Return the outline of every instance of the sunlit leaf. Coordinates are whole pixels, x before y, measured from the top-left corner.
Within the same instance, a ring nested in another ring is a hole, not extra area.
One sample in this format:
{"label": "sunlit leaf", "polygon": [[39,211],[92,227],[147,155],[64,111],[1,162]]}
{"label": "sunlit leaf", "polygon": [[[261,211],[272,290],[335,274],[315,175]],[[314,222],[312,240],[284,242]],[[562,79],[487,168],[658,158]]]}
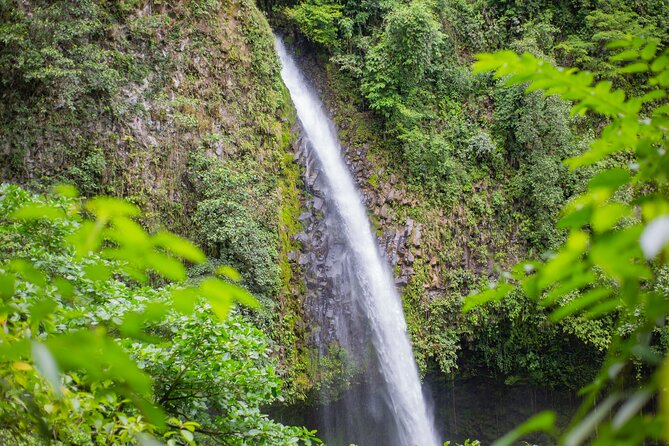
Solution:
{"label": "sunlit leaf", "polygon": [[622,73],[628,74],[633,73],[640,73],[645,72],[649,70],[649,67],[647,63],[643,62],[638,62],[626,66],[618,70]]}
{"label": "sunlit leaf", "polygon": [[187,276],[185,267],[179,260],[159,252],[155,251],[148,251],[146,254],[147,265],[162,276],[170,280],[178,282],[185,280]]}
{"label": "sunlit leaf", "polygon": [[68,184],[59,184],[54,187],[54,193],[59,196],[66,198],[76,198],[79,196],[79,192],[75,186]]}
{"label": "sunlit leaf", "polygon": [[596,303],[612,294],[612,290],[608,288],[596,288],[578,296],[578,297],[564,304],[551,313],[550,319],[555,322],[563,319],[568,316],[578,312]]}
{"label": "sunlit leaf", "polygon": [[513,288],[509,283],[500,283],[497,287],[483,291],[483,292],[467,296],[462,310],[465,313],[471,311],[475,308],[493,301],[498,301],[507,295]]}
{"label": "sunlit leaf", "polygon": [[0,298],[9,298],[14,294],[16,277],[12,274],[8,273],[0,273]]}
{"label": "sunlit leaf", "polygon": [[218,279],[210,278],[202,282],[199,289],[201,294],[205,296],[217,316],[222,319],[226,318],[233,304],[234,298],[233,294],[231,290],[232,286]]}
{"label": "sunlit leaf", "polygon": [[13,271],[21,275],[25,280],[43,288],[46,284],[46,276],[30,262],[24,259],[15,259],[9,262],[9,268]]}
{"label": "sunlit leaf", "polygon": [[219,297],[211,297],[208,301],[214,313],[218,318],[222,320],[228,317],[229,313],[232,308],[233,302],[232,300]]}
{"label": "sunlit leaf", "polygon": [[133,395],[132,400],[136,406],[147,419],[151,423],[159,430],[164,429],[166,425],[165,420],[166,416],[164,411],[150,400],[147,395],[143,396],[139,395]]}
{"label": "sunlit leaf", "polygon": [[621,39],[617,40],[614,40],[606,44],[606,47],[610,49],[624,48],[628,48],[633,45],[632,44],[631,40],[627,39]]}
{"label": "sunlit leaf", "polygon": [[189,241],[166,231],[162,231],[153,236],[153,241],[156,245],[164,248],[170,251],[174,254],[194,263],[201,263],[205,261],[206,257],[200,249]]}
{"label": "sunlit leaf", "polygon": [[27,339],[23,339],[12,343],[5,342],[0,344],[0,358],[6,361],[25,360],[31,358],[31,341]]}
{"label": "sunlit leaf", "polygon": [[553,282],[560,280],[582,269],[578,262],[588,247],[589,238],[586,233],[579,231],[572,231],[567,240],[565,247],[545,265],[538,282],[538,286],[542,289],[544,289]]}
{"label": "sunlit leaf", "polygon": [[155,302],[147,305],[145,309],[142,311],[129,312],[124,315],[120,329],[123,336],[144,340],[148,342],[154,342],[159,339],[148,335],[144,330],[147,324],[159,321],[163,319],[168,310],[167,306],[159,302]]}
{"label": "sunlit leaf", "polygon": [[653,41],[651,41],[645,45],[641,52],[641,58],[644,60],[648,61],[654,58],[656,54],[657,50],[657,42]]}
{"label": "sunlit leaf", "polygon": [[66,216],[64,211],[62,208],[55,206],[51,206],[43,204],[29,204],[22,207],[10,214],[10,218],[17,220],[40,220],[42,219],[52,221],[63,220]]}
{"label": "sunlit leaf", "polygon": [[577,290],[584,287],[589,284],[594,282],[596,278],[593,272],[582,269],[580,271],[576,271],[570,279],[553,289],[543,297],[539,303],[543,306],[553,305],[558,299],[573,291]]}
{"label": "sunlit leaf", "polygon": [[[141,395],[149,395],[151,388],[151,379],[139,369],[134,361],[128,356],[127,352],[102,332],[95,332],[80,330],[51,337],[47,342],[49,349],[62,369],[66,371],[75,370],[85,370],[89,379],[100,380],[110,379],[116,382],[123,383],[134,392]],[[78,355],[72,355],[71,351],[77,351]]]}
{"label": "sunlit leaf", "polygon": [[640,56],[639,52],[635,49],[630,49],[621,52],[615,55],[610,58],[611,61],[626,61],[631,60],[638,59]]}
{"label": "sunlit leaf", "polygon": [[621,219],[630,215],[632,210],[628,206],[621,203],[611,203],[595,209],[592,218],[592,228],[597,232],[603,232],[615,227]]}
{"label": "sunlit leaf", "polygon": [[12,368],[15,370],[22,371],[29,371],[34,370],[32,366],[26,362],[22,361],[17,361],[12,364]]}
{"label": "sunlit leaf", "polygon": [[97,197],[88,201],[85,206],[87,210],[96,215],[99,220],[107,221],[113,217],[133,217],[137,216],[141,213],[138,208],[124,200],[110,197]]}
{"label": "sunlit leaf", "polygon": [[494,442],[492,446],[510,446],[517,443],[521,439],[534,432],[547,432],[552,433],[555,429],[555,423],[556,417],[554,412],[550,411],[544,411],[534,416],[499,439]]}
{"label": "sunlit leaf", "polygon": [[58,294],[64,299],[70,299],[74,293],[74,287],[71,282],[66,279],[61,277],[58,277],[53,280],[54,287],[55,286]]}
{"label": "sunlit leaf", "polygon": [[234,281],[240,281],[242,277],[241,276],[241,275],[238,271],[231,267],[227,265],[221,265],[223,266],[219,266],[216,270],[216,274],[222,275]]}
{"label": "sunlit leaf", "polygon": [[584,317],[587,319],[596,319],[603,316],[611,313],[621,307],[622,303],[619,299],[614,299],[605,301],[595,305],[584,313]]}
{"label": "sunlit leaf", "polygon": [[183,314],[190,314],[194,309],[199,299],[198,291],[194,289],[189,287],[190,288],[180,288],[172,290],[170,292],[172,299],[173,307],[178,311]]}
{"label": "sunlit leaf", "polygon": [[44,319],[54,311],[58,305],[52,298],[46,297],[35,302],[30,306],[29,310],[32,322],[35,327]]}
{"label": "sunlit leaf", "polygon": [[208,300],[210,304],[218,316],[223,318],[226,317],[233,303],[236,301],[250,307],[258,307],[258,302],[252,295],[245,290],[237,286],[231,284],[219,279],[214,278],[210,278],[203,281],[200,285],[200,291]]}
{"label": "sunlit leaf", "polygon": [[71,245],[75,247],[78,258],[82,258],[92,252],[97,251],[102,243],[101,233],[105,225],[101,222],[84,221],[79,228],[68,237],[68,240]]}
{"label": "sunlit leaf", "polygon": [[121,245],[127,245],[137,249],[150,246],[149,237],[145,230],[136,222],[123,216],[113,218],[113,224],[117,231],[109,232],[110,238],[111,238]]}
{"label": "sunlit leaf", "polygon": [[108,267],[101,263],[94,263],[92,264],[88,264],[83,268],[85,277],[93,281],[104,281],[108,280],[111,276],[111,271]]}
{"label": "sunlit leaf", "polygon": [[569,213],[562,217],[558,222],[558,227],[564,229],[578,229],[588,224],[589,224],[592,213],[592,207],[589,206]]}
{"label": "sunlit leaf", "polygon": [[630,176],[628,172],[621,168],[612,168],[603,171],[594,176],[588,183],[588,188],[591,190],[598,188],[616,189],[630,181]]}
{"label": "sunlit leaf", "polygon": [[654,61],[651,65],[651,70],[654,72],[659,72],[666,69],[667,68],[669,68],[669,55],[662,55],[657,58]]}

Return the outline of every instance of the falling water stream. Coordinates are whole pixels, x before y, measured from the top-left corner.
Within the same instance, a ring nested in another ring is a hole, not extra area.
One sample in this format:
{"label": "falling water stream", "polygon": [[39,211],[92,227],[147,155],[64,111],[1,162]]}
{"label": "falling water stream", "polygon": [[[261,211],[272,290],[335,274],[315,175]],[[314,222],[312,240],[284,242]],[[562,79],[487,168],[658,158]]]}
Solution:
{"label": "falling water stream", "polygon": [[[276,47],[282,64],[281,75],[293,101],[302,129],[302,138],[306,139],[319,165],[327,193],[328,211],[337,223],[336,231],[343,249],[341,256],[346,258],[347,268],[346,280],[352,282],[348,287],[353,311],[343,311],[344,306],[331,318],[355,317],[363,321],[365,332],[369,339],[373,368],[369,373],[372,384],[360,392],[354,403],[342,408],[345,414],[328,414],[333,417],[347,418],[356,422],[358,431],[352,433],[352,440],[362,446],[381,444],[400,446],[437,446],[439,442],[433,424],[433,419],[425,400],[408,336],[400,298],[388,264],[380,252],[359,192],[343,158],[336,130],[328,117],[318,96],[302,74],[281,40],[277,36]],[[386,425],[386,436],[382,443],[367,431],[381,418]],[[344,334],[340,334],[340,344],[347,345]],[[337,428],[350,430],[350,426],[340,423]],[[349,333],[350,338],[358,335]]]}

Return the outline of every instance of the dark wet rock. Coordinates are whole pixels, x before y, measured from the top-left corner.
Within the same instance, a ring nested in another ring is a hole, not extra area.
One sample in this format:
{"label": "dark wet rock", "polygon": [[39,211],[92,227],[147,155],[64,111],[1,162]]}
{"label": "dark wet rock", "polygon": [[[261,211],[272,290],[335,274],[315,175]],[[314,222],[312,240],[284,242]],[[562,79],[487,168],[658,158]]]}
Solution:
{"label": "dark wet rock", "polygon": [[319,171],[315,170],[314,170],[308,175],[307,180],[307,184],[311,187],[312,187],[316,185],[316,179],[317,181],[319,175]]}
{"label": "dark wet rock", "polygon": [[405,235],[408,237],[412,233],[414,225],[414,221],[410,218],[407,218],[407,222],[405,226]]}
{"label": "dark wet rock", "polygon": [[296,161],[300,160],[302,158],[303,152],[303,146],[301,143],[298,147],[298,148],[296,151],[293,159]]}
{"label": "dark wet rock", "polygon": [[417,224],[415,227],[413,234],[412,240],[412,244],[416,247],[420,247],[421,239],[421,225]]}
{"label": "dark wet rock", "polygon": [[396,250],[397,250],[401,247],[402,241],[402,236],[400,232],[398,231],[397,231],[393,240],[393,244]]}
{"label": "dark wet rock", "polygon": [[309,242],[310,240],[310,238],[304,231],[299,233],[295,236],[295,239],[305,244]]}

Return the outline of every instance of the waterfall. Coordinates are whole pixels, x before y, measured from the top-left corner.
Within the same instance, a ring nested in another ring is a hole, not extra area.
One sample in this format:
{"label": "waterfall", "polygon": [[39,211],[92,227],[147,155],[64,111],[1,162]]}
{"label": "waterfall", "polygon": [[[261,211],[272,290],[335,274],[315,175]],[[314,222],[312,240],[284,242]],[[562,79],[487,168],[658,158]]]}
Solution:
{"label": "waterfall", "polygon": [[[369,366],[369,378],[372,382],[353,399],[340,416],[357,424],[356,438],[346,439],[362,446],[365,440],[370,445],[384,444],[400,446],[437,446],[439,442],[434,429],[432,417],[424,398],[417,368],[407,334],[400,296],[395,288],[394,280],[387,262],[380,252],[359,192],[344,160],[336,131],[323,108],[318,96],[309,85],[278,36],[275,45],[281,61],[281,75],[293,101],[302,129],[302,134],[317,162],[318,174],[326,191],[327,211],[331,222],[329,231],[337,241],[337,255],[343,263],[336,268],[341,277],[345,278],[349,310],[345,312],[343,304],[329,311],[328,317],[335,320],[338,342],[345,347],[361,342],[362,334],[350,332],[352,325],[364,325],[364,333],[369,339],[373,366]],[[381,418],[385,424],[377,435],[391,436],[382,442],[375,435],[368,432]],[[342,422],[334,429],[347,429]],[[346,321],[357,317],[361,322]]]}

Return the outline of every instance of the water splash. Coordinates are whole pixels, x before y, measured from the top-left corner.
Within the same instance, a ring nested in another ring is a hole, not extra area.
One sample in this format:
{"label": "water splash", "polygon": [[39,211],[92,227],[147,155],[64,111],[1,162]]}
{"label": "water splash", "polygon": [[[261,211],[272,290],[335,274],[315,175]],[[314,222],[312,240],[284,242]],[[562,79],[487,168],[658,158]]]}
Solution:
{"label": "water splash", "polygon": [[[347,264],[345,278],[353,283],[349,287],[354,306],[360,313],[374,353],[374,369],[369,372],[373,385],[360,393],[353,403],[344,409],[346,418],[356,422],[358,431],[372,428],[373,420],[360,419],[369,416],[383,419],[390,436],[390,443],[399,446],[437,446],[439,442],[433,426],[433,422],[422,392],[419,376],[408,337],[400,299],[389,266],[379,252],[360,194],[344,161],[336,132],[319,99],[302,74],[281,40],[276,37],[276,48],[282,64],[281,75],[289,91],[302,127],[303,133],[318,161],[327,193],[328,209],[335,215],[337,236],[343,242]],[[362,432],[358,432],[353,440],[362,445],[365,440],[371,445],[382,444]],[[345,345],[349,343],[340,328],[340,341]],[[352,317],[349,311],[335,316],[339,318]],[[335,428],[344,429],[348,428],[340,424]],[[373,416],[382,411],[384,416]]]}

